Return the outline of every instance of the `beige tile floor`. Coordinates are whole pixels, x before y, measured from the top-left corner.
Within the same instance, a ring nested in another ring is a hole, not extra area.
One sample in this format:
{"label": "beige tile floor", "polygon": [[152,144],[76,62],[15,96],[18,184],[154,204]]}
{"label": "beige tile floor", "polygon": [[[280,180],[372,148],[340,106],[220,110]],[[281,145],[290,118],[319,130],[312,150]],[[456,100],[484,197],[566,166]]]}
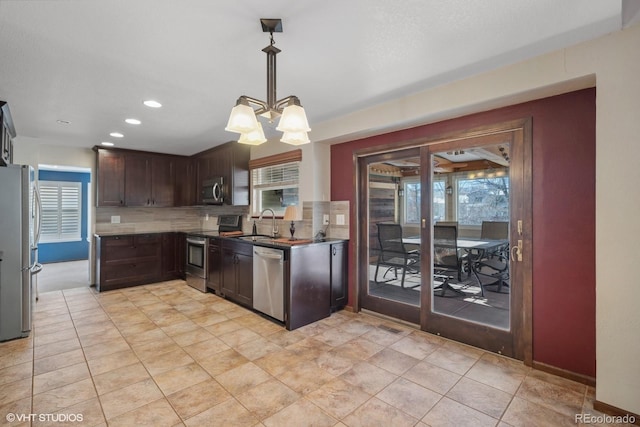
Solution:
{"label": "beige tile floor", "polygon": [[[579,413],[599,414],[593,410],[594,388],[526,368],[522,363],[466,346],[369,315],[343,311],[293,332],[212,294],[204,294],[186,286],[182,280],[96,294],[90,287],[42,293],[34,314],[34,330],[30,337],[0,344],[0,425],[49,425],[254,426],[486,426],[575,425],[574,416]],[[32,423],[8,422],[12,414],[36,414]],[[54,421],[80,415],[83,421],[64,423]]]}

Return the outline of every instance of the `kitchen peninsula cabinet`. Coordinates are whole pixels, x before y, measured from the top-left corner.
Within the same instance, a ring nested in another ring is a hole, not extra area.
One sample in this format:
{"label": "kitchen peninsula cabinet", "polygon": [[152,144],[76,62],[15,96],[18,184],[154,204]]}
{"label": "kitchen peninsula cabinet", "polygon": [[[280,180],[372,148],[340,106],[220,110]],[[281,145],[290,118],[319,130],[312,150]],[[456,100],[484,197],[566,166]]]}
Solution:
{"label": "kitchen peninsula cabinet", "polygon": [[331,311],[330,304],[330,267],[331,261],[329,245],[301,245],[290,247],[288,283],[284,288],[289,290],[285,294],[286,328],[290,331],[330,316]]}
{"label": "kitchen peninsula cabinet", "polygon": [[331,311],[336,311],[342,309],[347,303],[348,296],[347,285],[347,246],[346,242],[331,243],[330,281],[331,303]]}
{"label": "kitchen peninsula cabinet", "polygon": [[253,247],[264,247],[282,250],[284,256],[283,265],[283,286],[284,326],[290,331],[330,316],[331,312],[341,309],[347,304],[347,241],[341,240],[291,245],[262,240],[258,244],[233,238],[214,237],[209,239],[207,288],[219,295],[249,308],[254,308],[253,281]]}
{"label": "kitchen peninsula cabinet", "polygon": [[347,302],[346,272],[347,268],[347,240],[333,240],[310,244],[292,245],[285,254],[285,325],[288,330],[293,330],[330,316],[331,312],[343,308]]}
{"label": "kitchen peninsula cabinet", "polygon": [[221,260],[222,266],[221,273],[222,277],[221,284],[221,295],[230,299],[242,305],[252,308],[253,304],[253,244],[232,239],[223,239],[221,249]]}

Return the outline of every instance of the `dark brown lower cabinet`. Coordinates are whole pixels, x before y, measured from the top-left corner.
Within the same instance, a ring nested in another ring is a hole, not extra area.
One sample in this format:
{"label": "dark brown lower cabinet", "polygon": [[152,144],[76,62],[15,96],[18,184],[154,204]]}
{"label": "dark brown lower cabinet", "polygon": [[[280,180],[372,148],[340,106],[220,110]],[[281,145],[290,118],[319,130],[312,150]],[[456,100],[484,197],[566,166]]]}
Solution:
{"label": "dark brown lower cabinet", "polygon": [[178,232],[176,235],[176,254],[178,278],[185,280],[186,256],[186,233],[182,232]]}
{"label": "dark brown lower cabinet", "polygon": [[178,277],[178,268],[176,254],[177,256],[177,237],[176,233],[163,233],[161,236],[161,280],[165,281],[174,279]]}
{"label": "dark brown lower cabinet", "polygon": [[222,251],[221,256],[222,270],[221,295],[226,297],[242,305],[253,308],[253,246],[251,243],[230,239],[222,239]]}
{"label": "dark brown lower cabinet", "polygon": [[286,328],[292,330],[327,317],[331,314],[330,301],[330,266],[331,262],[329,245],[321,245],[308,245],[293,246],[290,250],[288,275],[288,284],[285,282],[285,297],[287,298],[285,306],[286,316]]}
{"label": "dark brown lower cabinet", "polygon": [[331,264],[330,268],[331,292],[331,310],[336,311],[345,307],[348,301],[347,274],[347,267],[348,263],[347,258],[347,242],[331,243]]}
{"label": "dark brown lower cabinet", "polygon": [[348,300],[347,281],[347,241],[336,241],[329,244],[319,244],[299,246],[292,246],[287,257],[289,266],[285,270],[285,292],[286,302],[285,307],[286,325],[287,329],[292,330],[327,317],[334,311],[344,308]]}
{"label": "dark brown lower cabinet", "polygon": [[102,236],[96,237],[96,251],[97,281],[96,285],[98,292],[134,286],[173,279],[184,278],[185,250],[184,233],[161,233],[111,236]]}
{"label": "dark brown lower cabinet", "polygon": [[222,251],[222,239],[218,238],[209,238],[208,257],[207,288],[213,291],[218,295],[222,295],[222,272],[223,268]]}
{"label": "dark brown lower cabinet", "polygon": [[[335,243],[281,247],[285,252],[285,259],[283,275],[284,287],[285,326],[289,331],[330,316],[331,311],[343,308],[347,301],[346,278],[346,242],[340,241]],[[253,247],[251,243],[229,238],[209,238],[207,288],[228,299],[247,307],[253,308]]]}
{"label": "dark brown lower cabinet", "polygon": [[97,248],[96,252],[97,268],[97,290],[101,292],[107,290],[116,289],[160,281],[161,275],[161,234],[141,234],[137,235],[109,236],[97,237],[96,242]]}

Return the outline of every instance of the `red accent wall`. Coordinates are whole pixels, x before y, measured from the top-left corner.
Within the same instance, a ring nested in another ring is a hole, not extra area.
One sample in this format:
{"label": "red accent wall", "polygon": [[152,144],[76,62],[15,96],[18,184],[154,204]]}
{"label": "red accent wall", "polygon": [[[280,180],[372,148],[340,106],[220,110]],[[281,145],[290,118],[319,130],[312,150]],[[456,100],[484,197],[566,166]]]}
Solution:
{"label": "red accent wall", "polygon": [[596,89],[592,88],[418,127],[331,146],[331,200],[350,200],[351,209],[352,238],[350,242],[349,287],[349,305],[355,293],[355,231],[358,220],[355,213],[353,152],[360,149],[471,128],[521,118],[532,117],[533,157],[532,161],[533,199],[533,360],[539,362],[595,378],[595,141]]}

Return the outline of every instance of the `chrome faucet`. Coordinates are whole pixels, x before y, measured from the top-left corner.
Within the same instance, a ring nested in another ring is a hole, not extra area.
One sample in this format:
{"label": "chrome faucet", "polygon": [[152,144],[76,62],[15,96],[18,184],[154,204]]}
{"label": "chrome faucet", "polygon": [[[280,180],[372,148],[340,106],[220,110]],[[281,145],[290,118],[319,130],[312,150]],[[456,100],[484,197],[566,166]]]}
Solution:
{"label": "chrome faucet", "polygon": [[272,214],[272,232],[271,237],[275,238],[276,237],[278,236],[278,228],[275,221],[276,219],[275,213],[272,209],[268,208],[264,208],[266,209],[263,209],[260,215],[258,220],[261,221],[265,212],[269,210]]}

